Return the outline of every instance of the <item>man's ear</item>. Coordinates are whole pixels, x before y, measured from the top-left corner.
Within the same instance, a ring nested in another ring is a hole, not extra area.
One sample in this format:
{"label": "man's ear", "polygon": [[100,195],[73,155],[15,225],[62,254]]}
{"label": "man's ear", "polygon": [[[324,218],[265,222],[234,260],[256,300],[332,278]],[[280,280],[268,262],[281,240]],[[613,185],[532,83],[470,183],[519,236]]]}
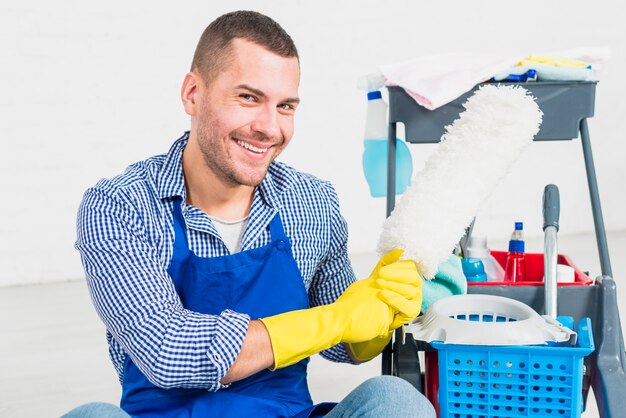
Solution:
{"label": "man's ear", "polygon": [[181,89],[181,99],[183,103],[184,108],[187,114],[191,116],[195,116],[197,112],[197,96],[199,89],[201,81],[196,73],[192,72],[188,72],[185,76]]}

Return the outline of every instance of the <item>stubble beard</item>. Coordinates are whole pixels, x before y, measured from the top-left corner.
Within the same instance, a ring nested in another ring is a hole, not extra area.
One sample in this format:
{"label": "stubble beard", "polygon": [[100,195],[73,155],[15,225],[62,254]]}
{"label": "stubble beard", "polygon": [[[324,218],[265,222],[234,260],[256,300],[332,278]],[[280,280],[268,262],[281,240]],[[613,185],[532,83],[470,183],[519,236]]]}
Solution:
{"label": "stubble beard", "polygon": [[[206,164],[210,171],[227,183],[236,186],[240,186],[256,187],[260,185],[266,174],[270,165],[275,159],[279,153],[273,156],[264,169],[262,174],[259,178],[255,178],[250,175],[246,175],[241,168],[236,167],[235,162],[229,158],[226,152],[215,152],[217,147],[224,147],[223,140],[219,136],[219,127],[213,123],[199,123],[197,129],[197,137],[199,146]],[[265,136],[258,136],[256,139],[271,143]],[[237,138],[236,131],[233,132]]]}

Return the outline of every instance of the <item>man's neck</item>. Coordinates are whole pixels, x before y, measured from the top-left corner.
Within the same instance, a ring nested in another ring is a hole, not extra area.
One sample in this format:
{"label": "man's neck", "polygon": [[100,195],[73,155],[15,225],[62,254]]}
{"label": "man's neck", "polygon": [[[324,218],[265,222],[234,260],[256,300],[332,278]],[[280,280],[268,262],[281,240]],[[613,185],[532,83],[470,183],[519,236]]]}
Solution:
{"label": "man's neck", "polygon": [[184,150],[182,159],[186,190],[186,202],[200,209],[209,215],[228,221],[241,219],[248,215],[254,195],[254,187],[232,184],[220,178],[207,167],[197,142],[190,140]]}

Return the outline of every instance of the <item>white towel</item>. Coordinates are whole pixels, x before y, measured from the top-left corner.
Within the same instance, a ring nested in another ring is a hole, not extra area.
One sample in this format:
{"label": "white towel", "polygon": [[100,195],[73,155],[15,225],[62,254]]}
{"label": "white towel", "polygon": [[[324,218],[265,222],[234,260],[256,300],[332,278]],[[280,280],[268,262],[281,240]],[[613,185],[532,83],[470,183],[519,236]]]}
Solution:
{"label": "white towel", "polygon": [[[396,85],[404,88],[406,92],[420,104],[428,109],[433,110],[450,102],[472,89],[475,85],[490,79],[499,73],[508,71],[528,54],[516,56],[508,56],[496,54],[474,53],[448,53],[420,57],[400,63],[380,66],[380,70],[386,80],[386,85]],[[550,55],[567,57],[584,61],[590,63],[593,68],[592,79],[597,79],[598,73],[605,65],[611,54],[609,47],[585,47],[551,52]]]}
{"label": "white towel", "polygon": [[489,79],[495,74],[510,68],[523,57],[506,56],[490,54],[464,53],[449,53],[421,57],[400,63],[380,66],[381,71],[386,79],[387,85],[397,85],[402,87],[421,105],[431,110],[435,109],[455,99],[470,90],[476,85]]}

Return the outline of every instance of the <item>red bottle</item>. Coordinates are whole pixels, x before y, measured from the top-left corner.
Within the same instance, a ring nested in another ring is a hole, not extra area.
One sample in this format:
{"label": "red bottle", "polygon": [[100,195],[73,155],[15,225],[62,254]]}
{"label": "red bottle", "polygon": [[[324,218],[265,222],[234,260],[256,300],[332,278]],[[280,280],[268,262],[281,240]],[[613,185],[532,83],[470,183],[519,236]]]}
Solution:
{"label": "red bottle", "polygon": [[523,222],[515,222],[515,229],[512,234],[509,243],[509,247],[505,269],[504,281],[511,282],[519,282],[524,281],[526,276],[525,265],[525,246],[523,234]]}

